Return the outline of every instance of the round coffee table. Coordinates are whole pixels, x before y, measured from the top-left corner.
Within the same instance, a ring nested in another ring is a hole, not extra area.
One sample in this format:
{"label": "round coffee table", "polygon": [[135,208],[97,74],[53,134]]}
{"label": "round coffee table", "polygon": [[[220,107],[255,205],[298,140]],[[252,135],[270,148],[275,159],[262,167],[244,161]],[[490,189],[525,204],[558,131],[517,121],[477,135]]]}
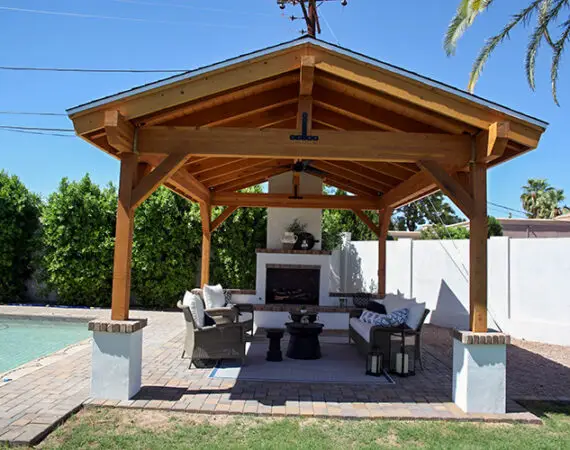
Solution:
{"label": "round coffee table", "polygon": [[292,359],[301,359],[308,360],[321,358],[321,354],[320,345],[318,337],[322,330],[324,325],[320,323],[311,323],[305,324],[294,322],[290,322],[285,324],[290,337],[290,338],[286,356]]}
{"label": "round coffee table", "polygon": [[280,344],[280,341],[284,334],[284,329],[267,329],[266,332],[267,337],[269,340],[269,348],[266,356],[266,360],[269,361],[278,362],[283,360],[282,355]]}

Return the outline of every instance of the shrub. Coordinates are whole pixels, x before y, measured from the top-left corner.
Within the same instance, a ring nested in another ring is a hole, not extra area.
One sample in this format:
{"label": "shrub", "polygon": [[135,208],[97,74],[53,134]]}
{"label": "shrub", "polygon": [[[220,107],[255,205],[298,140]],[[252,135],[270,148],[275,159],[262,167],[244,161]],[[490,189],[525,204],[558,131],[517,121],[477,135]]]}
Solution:
{"label": "shrub", "polygon": [[9,301],[22,298],[25,293],[26,282],[30,277],[33,271],[33,258],[38,246],[38,234],[40,227],[40,210],[41,202],[38,196],[30,192],[16,176],[9,176],[5,171],[0,171],[0,301]]}
{"label": "shrub", "polygon": [[44,248],[42,278],[45,282],[47,290],[56,292],[60,304],[94,306],[109,306],[111,301],[114,237],[117,201],[116,190],[111,184],[103,189],[93,183],[87,174],[80,181],[71,182],[66,178],[62,179],[57,191],[50,195],[43,214],[43,242]]}
{"label": "shrub", "polygon": [[132,291],[138,305],[150,308],[172,308],[185,290],[195,287],[199,259],[201,252],[201,219],[198,205],[191,203],[161,186],[160,188],[136,209],[132,265]]}
{"label": "shrub", "polygon": [[[256,248],[262,248],[266,247],[267,229],[267,211],[263,208],[238,208],[212,235],[212,256],[210,270],[210,283],[220,283],[225,287],[240,289],[254,289],[256,272]],[[245,192],[261,192],[261,188],[257,187],[248,188]],[[214,218],[222,208],[216,208]]]}

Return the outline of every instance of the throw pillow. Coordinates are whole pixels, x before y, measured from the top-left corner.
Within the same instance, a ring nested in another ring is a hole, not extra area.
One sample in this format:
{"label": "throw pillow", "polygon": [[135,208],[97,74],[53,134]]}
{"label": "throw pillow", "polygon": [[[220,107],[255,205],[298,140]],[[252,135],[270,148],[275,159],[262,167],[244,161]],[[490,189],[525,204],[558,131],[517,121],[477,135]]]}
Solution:
{"label": "throw pillow", "polygon": [[219,284],[214,286],[206,285],[203,288],[203,292],[204,302],[206,306],[206,309],[220,308],[226,306],[226,300],[222,286]]}
{"label": "throw pillow", "polygon": [[216,324],[215,320],[207,313],[205,311],[204,316],[204,327],[211,326],[215,326]]}
{"label": "throw pillow", "polygon": [[426,302],[422,303],[415,303],[407,307],[408,311],[408,316],[405,322],[408,327],[412,329],[416,329],[419,325],[425,311]]}
{"label": "throw pillow", "polygon": [[378,313],[379,314],[387,314],[386,307],[381,303],[375,300],[371,300],[368,304],[366,308],[367,310]]}
{"label": "throw pillow", "polygon": [[224,295],[226,304],[227,305],[231,304],[232,297],[232,293],[230,290],[226,289],[223,291]]}
{"label": "throw pillow", "polygon": [[408,316],[408,308],[404,308],[399,310],[394,311],[387,315],[383,317],[377,325],[388,327],[397,327],[402,325],[405,323]]}
{"label": "throw pillow", "polygon": [[183,301],[183,306],[188,306],[192,315],[194,322],[198,328],[202,328],[204,325],[204,306],[201,298],[197,295],[186,291]]}
{"label": "throw pillow", "polygon": [[366,310],[364,310],[359,318],[360,321],[371,324],[376,325],[380,322],[385,315],[370,311]]}

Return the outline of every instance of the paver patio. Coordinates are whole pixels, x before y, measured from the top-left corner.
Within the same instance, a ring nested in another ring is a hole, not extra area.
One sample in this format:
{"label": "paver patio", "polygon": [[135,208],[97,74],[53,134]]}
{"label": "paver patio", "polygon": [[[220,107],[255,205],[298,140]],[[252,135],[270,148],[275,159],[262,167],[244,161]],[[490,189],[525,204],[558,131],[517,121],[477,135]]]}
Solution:
{"label": "paver patio", "polygon": [[[395,378],[396,386],[259,382],[208,378],[211,369],[188,369],[188,360],[180,358],[184,328],[182,315],[178,312],[161,312],[135,311],[132,317],[148,317],[149,325],[144,331],[143,364],[143,388],[134,400],[120,402],[89,399],[91,349],[89,340],[75,347],[70,354],[62,354],[47,365],[32,364],[26,370],[14,372],[15,379],[0,386],[0,443],[25,444],[38,442],[59,423],[83,405],[190,411],[202,413],[232,413],[361,418],[392,418],[438,420],[512,420],[536,422],[537,418],[520,407],[515,400],[532,399],[570,401],[570,348],[519,341],[509,346],[507,376],[508,414],[503,416],[481,415],[466,415],[451,402],[451,330],[427,325],[424,333],[425,371],[408,378]],[[109,310],[63,310],[51,308],[2,307],[3,314],[52,315],[83,318],[108,317]]]}

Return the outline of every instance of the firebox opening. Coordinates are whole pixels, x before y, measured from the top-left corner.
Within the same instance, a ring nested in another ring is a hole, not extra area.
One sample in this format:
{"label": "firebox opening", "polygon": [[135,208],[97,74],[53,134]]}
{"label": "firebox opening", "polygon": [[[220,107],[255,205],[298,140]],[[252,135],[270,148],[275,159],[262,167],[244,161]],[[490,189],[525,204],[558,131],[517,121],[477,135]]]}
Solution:
{"label": "firebox opening", "polygon": [[306,268],[267,267],[266,280],[266,304],[319,305],[320,275],[320,268],[314,268],[314,266],[309,266]]}

